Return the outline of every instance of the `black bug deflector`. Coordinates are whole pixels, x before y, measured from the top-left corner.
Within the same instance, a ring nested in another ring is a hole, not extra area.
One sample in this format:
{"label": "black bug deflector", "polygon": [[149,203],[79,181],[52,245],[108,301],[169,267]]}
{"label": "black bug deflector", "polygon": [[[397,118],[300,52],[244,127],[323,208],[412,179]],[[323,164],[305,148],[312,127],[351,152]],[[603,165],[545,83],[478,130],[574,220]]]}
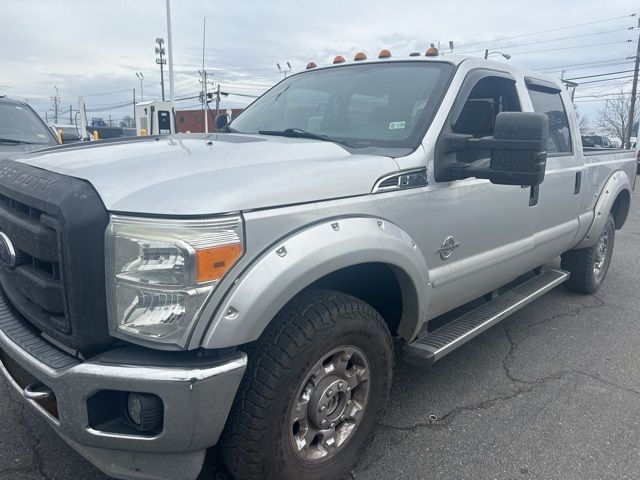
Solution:
{"label": "black bug deflector", "polygon": [[108,214],[100,198],[92,186],[86,181],[54,173],[10,160],[0,160],[0,228],[16,252],[15,261],[9,263],[0,261],[0,284],[10,303],[35,327],[68,347],[84,352],[92,352],[106,347],[111,342],[107,325],[104,270],[104,234],[108,221]]}

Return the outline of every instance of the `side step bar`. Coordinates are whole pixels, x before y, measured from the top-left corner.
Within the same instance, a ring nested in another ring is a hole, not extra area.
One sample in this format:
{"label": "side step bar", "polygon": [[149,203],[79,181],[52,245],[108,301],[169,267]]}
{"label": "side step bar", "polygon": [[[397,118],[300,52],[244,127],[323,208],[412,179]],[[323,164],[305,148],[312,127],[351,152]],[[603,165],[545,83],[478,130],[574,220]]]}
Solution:
{"label": "side step bar", "polygon": [[521,284],[490,301],[433,331],[407,345],[404,352],[407,360],[424,365],[430,365],[513,313],[549,291],[569,278],[569,273],[561,270],[550,269]]}

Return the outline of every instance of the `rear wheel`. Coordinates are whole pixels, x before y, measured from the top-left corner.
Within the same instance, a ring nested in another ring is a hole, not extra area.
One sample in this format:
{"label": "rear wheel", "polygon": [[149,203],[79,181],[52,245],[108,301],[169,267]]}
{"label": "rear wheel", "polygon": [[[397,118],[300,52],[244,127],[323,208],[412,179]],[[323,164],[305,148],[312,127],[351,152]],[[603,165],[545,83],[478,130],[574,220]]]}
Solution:
{"label": "rear wheel", "polygon": [[615,234],[615,223],[612,215],[609,215],[607,222],[596,243],[592,246],[587,248],[568,251],[563,254],[561,264],[564,269],[569,271],[571,275],[567,283],[567,287],[571,290],[582,293],[595,293],[606,276],[613,253]]}
{"label": "rear wheel", "polygon": [[394,358],[390,334],[381,316],[369,305],[353,297],[332,291],[316,290],[302,293],[283,309],[266,332],[249,350],[249,366],[237,396],[222,442],[223,459],[237,480],[269,479],[288,480],[330,480],[342,478],[353,468],[369,442],[386,406],[391,385]]}

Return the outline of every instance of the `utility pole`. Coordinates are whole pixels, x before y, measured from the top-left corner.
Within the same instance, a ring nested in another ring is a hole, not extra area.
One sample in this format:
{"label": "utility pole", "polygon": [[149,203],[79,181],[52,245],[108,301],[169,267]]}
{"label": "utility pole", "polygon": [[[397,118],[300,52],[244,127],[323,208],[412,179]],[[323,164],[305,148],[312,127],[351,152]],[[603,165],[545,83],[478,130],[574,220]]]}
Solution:
{"label": "utility pole", "polygon": [[156,40],[156,45],[155,52],[158,57],[156,57],[156,64],[160,64],[161,80],[162,101],[165,101],[164,79],[163,68],[166,63],[164,43],[164,39],[159,36]]}
{"label": "utility pole", "polygon": [[293,69],[288,61],[286,63],[286,67],[280,67],[282,66],[278,63],[276,64],[279,71],[284,74],[284,78],[288,77],[287,76],[287,73],[291,71]]}
{"label": "utility pole", "polygon": [[[631,138],[634,121],[635,111],[635,106],[637,95],[637,88],[638,78],[640,63],[640,33],[638,39],[638,43],[636,55],[635,59],[635,63],[633,81],[632,87],[628,121],[628,126],[626,134],[626,142],[625,146],[628,150],[631,146]],[[640,28],[640,19],[638,19],[638,25]]]}
{"label": "utility pole", "polygon": [[140,81],[141,101],[144,101],[143,88],[143,82],[144,76],[142,72],[136,72],[136,75]]}
{"label": "utility pole", "polygon": [[209,134],[208,123],[208,116],[207,112],[208,108],[208,94],[207,92],[208,84],[211,80],[209,79],[210,73],[203,69],[199,73],[201,77],[202,89],[200,93],[200,98],[202,106],[203,112],[203,116],[204,132]]}
{"label": "utility pole", "polygon": [[216,118],[219,114],[219,109],[221,93],[220,88],[220,84],[217,85],[216,98]]}
{"label": "utility pole", "polygon": [[56,92],[55,96],[51,97],[52,103],[53,101],[54,117],[54,123],[58,123],[58,119],[59,105],[61,99],[59,96],[59,91],[57,87],[58,86],[54,86]]}
{"label": "utility pole", "polygon": [[136,89],[134,88],[132,89],[133,99],[133,115],[134,123],[133,127],[136,128],[137,128],[136,108]]}
{"label": "utility pole", "polygon": [[205,67],[206,25],[206,17],[203,17],[203,36],[202,59],[202,71],[199,72],[203,79],[201,80],[203,85],[201,93],[201,98],[203,118],[204,130],[205,133],[208,133],[208,116],[207,112],[208,108],[207,85],[207,73]]}
{"label": "utility pole", "polygon": [[170,99],[172,103],[172,109],[174,106],[175,99],[174,82],[173,60],[172,45],[172,38],[171,17],[171,13],[170,0],[166,0],[167,26],[168,51],[169,69],[169,79],[170,95]]}

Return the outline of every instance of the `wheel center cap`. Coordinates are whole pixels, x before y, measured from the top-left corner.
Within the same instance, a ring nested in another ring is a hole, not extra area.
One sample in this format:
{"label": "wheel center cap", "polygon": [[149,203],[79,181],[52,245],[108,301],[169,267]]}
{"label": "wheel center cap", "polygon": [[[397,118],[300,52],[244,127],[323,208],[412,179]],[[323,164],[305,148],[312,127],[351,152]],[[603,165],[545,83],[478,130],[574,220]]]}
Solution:
{"label": "wheel center cap", "polygon": [[318,384],[313,393],[310,400],[309,416],[313,423],[319,428],[326,429],[333,428],[336,423],[340,421],[351,395],[346,381],[335,375],[331,375],[326,377]]}

